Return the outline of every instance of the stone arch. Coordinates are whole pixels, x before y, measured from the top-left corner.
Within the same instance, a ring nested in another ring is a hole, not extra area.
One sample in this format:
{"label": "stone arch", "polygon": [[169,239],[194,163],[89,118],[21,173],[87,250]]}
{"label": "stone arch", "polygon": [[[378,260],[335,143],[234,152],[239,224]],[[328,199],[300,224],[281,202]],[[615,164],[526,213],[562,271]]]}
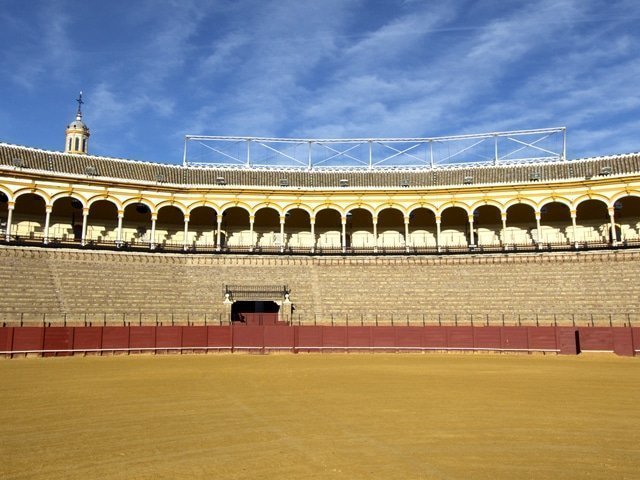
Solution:
{"label": "stone arch", "polygon": [[470,209],[473,215],[477,209],[484,206],[492,206],[498,209],[500,213],[504,213],[506,210],[505,206],[501,203],[497,201],[490,199],[484,199],[471,204]]}
{"label": "stone arch", "polygon": [[81,241],[82,238],[83,218],[83,210],[85,205],[80,198],[67,192],[69,195],[61,194],[52,197],[50,219],[48,233],[48,237],[54,239]]}
{"label": "stone arch", "polygon": [[51,196],[50,201],[51,207],[58,200],[62,198],[72,198],[80,202],[83,208],[89,207],[86,198],[76,192],[70,191],[65,191],[63,192],[59,192]]}
{"label": "stone arch", "polygon": [[90,208],[94,203],[102,201],[107,201],[115,205],[117,210],[121,210],[123,207],[121,202],[115,197],[108,195],[100,195],[91,197],[87,201],[87,207]]}
{"label": "stone arch", "polygon": [[233,202],[228,202],[221,205],[220,206],[219,214],[224,215],[225,211],[229,210],[233,208],[240,208],[246,211],[248,216],[253,216],[253,210],[250,205],[244,202],[238,201],[231,201]]}
{"label": "stone arch", "polygon": [[343,211],[336,205],[330,205],[328,204],[315,210],[315,224],[316,244],[319,251],[334,251],[342,248],[342,221]]}
{"label": "stone arch", "polygon": [[332,210],[338,212],[339,216],[342,218],[346,212],[343,208],[336,204],[332,203],[325,203],[313,209],[314,217],[321,211],[326,210]]}
{"label": "stone arch", "polygon": [[544,206],[553,203],[557,203],[562,204],[566,206],[571,210],[573,209],[573,205],[571,201],[564,197],[554,196],[550,196],[552,197],[547,197],[537,203],[539,207],[538,211],[541,211]]}
{"label": "stone arch", "polygon": [[501,241],[502,225],[502,213],[501,206],[495,202],[482,204],[473,209],[474,227],[474,240],[477,245],[494,246],[500,245]]}
{"label": "stone arch", "polygon": [[441,222],[440,245],[447,247],[456,247],[468,245],[469,237],[469,223],[468,219],[469,215],[469,211],[467,206],[458,202],[450,202],[448,207],[441,209]]}
{"label": "stone arch", "polygon": [[26,237],[33,238],[44,237],[45,222],[48,197],[43,195],[44,192],[37,190],[24,189],[17,191],[13,201],[15,201],[10,231],[11,236],[16,237]]}
{"label": "stone arch", "polygon": [[11,202],[15,200],[13,200],[14,193],[11,190],[0,184],[0,194],[4,194],[7,198],[7,202]]}
{"label": "stone arch", "polygon": [[436,210],[425,205],[416,207],[411,209],[409,215],[409,245],[417,251],[428,248],[437,248],[437,242]]}
{"label": "stone arch", "polygon": [[86,240],[101,243],[115,243],[117,240],[118,211],[119,207],[110,197],[95,197],[88,202],[88,210]]}
{"label": "stone arch", "polygon": [[211,203],[207,202],[200,202],[200,205],[192,204],[189,210],[189,242],[193,243],[197,248],[212,247],[216,245],[217,241],[217,227],[219,215],[217,211]]}
{"label": "stone arch", "polygon": [[571,241],[576,242],[599,243],[607,240],[610,227],[609,206],[609,200],[606,198],[588,198],[576,203],[576,224],[575,228],[572,226],[567,229]]}
{"label": "stone arch", "polygon": [[291,208],[286,210],[285,216],[284,235],[285,233],[284,245],[294,250],[304,250],[308,251],[315,245],[315,239],[311,231],[311,212],[305,208]]}
{"label": "stone arch", "polygon": [[376,245],[376,240],[374,236],[374,228],[373,224],[374,220],[374,213],[372,208],[365,206],[369,208],[359,207],[348,209],[346,214],[345,241],[345,246],[360,249],[373,249]]}
{"label": "stone arch", "polygon": [[448,209],[455,208],[460,208],[466,212],[467,216],[472,214],[472,210],[470,209],[469,205],[463,202],[457,201],[450,201],[452,202],[447,202],[441,205],[437,213],[442,217],[443,213]]}
{"label": "stone arch", "polygon": [[502,232],[501,238],[503,245],[532,245],[538,241],[538,232],[536,219],[537,205],[531,201],[527,200],[525,201],[513,201],[508,203],[505,212],[506,214],[505,227]]}
{"label": "stone arch", "polygon": [[374,207],[368,204],[360,202],[356,202],[358,203],[353,203],[344,208],[344,214],[346,215],[350,212],[354,211],[355,210],[361,210],[369,212],[371,214],[372,218],[376,215]]}
{"label": "stone arch", "polygon": [[579,197],[574,200],[572,206],[572,210],[577,210],[578,206],[582,203],[591,200],[596,200],[601,202],[605,204],[609,209],[613,204],[609,198],[603,195],[599,194],[587,194]]}
{"label": "stone arch", "polygon": [[196,209],[201,208],[209,208],[214,210],[217,215],[220,211],[220,207],[216,204],[212,202],[205,200],[202,200],[188,204],[186,208],[189,215]]}
{"label": "stone arch", "polygon": [[425,209],[431,211],[435,217],[437,216],[439,211],[437,207],[433,204],[426,202],[418,202],[420,203],[415,203],[411,205],[407,208],[407,215],[411,216],[411,215],[415,210],[420,209]]}
{"label": "stone arch", "polygon": [[406,247],[405,230],[405,216],[404,209],[395,205],[378,210],[377,226],[376,230],[377,236],[376,241],[376,245],[385,249],[397,249]]}
{"label": "stone arch", "polygon": [[44,191],[40,189],[36,188],[24,188],[16,191],[13,196],[13,201],[16,202],[18,198],[26,194],[32,194],[38,196],[43,199],[46,205],[51,205],[51,197]]}
{"label": "stone arch", "polygon": [[538,204],[532,200],[527,198],[520,197],[516,198],[507,201],[504,205],[503,211],[506,213],[508,209],[515,205],[521,204],[530,206],[534,212],[539,212]]}
{"label": "stone arch", "polygon": [[539,240],[541,243],[563,245],[568,244],[569,240],[567,229],[572,225],[570,213],[571,211],[571,204],[565,199],[557,199],[551,201],[541,202],[540,210],[541,214],[540,219],[540,225]]}
{"label": "stone arch", "polygon": [[401,204],[390,202],[386,202],[388,203],[381,204],[374,208],[374,214],[375,216],[379,216],[380,212],[384,211],[385,210],[396,210],[400,212],[403,216],[407,214],[406,208],[401,205]]}
{"label": "stone arch", "polygon": [[154,205],[141,197],[129,199],[123,203],[122,237],[121,240],[125,242],[129,242],[133,244],[140,244],[151,243],[151,236],[152,218],[154,210]]}
{"label": "stone arch", "polygon": [[624,241],[640,242],[640,192],[633,191],[628,194],[619,197],[613,202],[614,210],[614,217],[615,223],[620,229],[620,235],[618,239]]}
{"label": "stone arch", "polygon": [[615,202],[625,197],[636,197],[640,198],[640,190],[631,189],[620,192],[617,193],[611,197],[611,205],[615,206]]}
{"label": "stone arch", "polygon": [[122,204],[122,209],[125,210],[130,206],[134,204],[141,204],[145,205],[149,208],[150,212],[155,213],[156,211],[156,207],[154,203],[147,199],[141,196],[137,197],[132,197],[125,200]]}
{"label": "stone arch", "polygon": [[255,231],[251,230],[250,223],[251,214],[246,205],[239,202],[239,205],[229,204],[222,209],[221,234],[221,244],[232,249],[247,250],[253,247],[256,243]]}
{"label": "stone arch", "polygon": [[188,209],[185,205],[180,202],[172,200],[166,200],[161,202],[156,205],[154,210],[151,210],[158,215],[161,209],[169,207],[173,207],[179,209],[184,216],[188,213]]}
{"label": "stone arch", "polygon": [[308,213],[310,218],[314,217],[315,216],[313,208],[305,204],[301,203],[291,203],[282,208],[282,212],[286,215],[286,213],[292,210],[298,209],[304,211]]}
{"label": "stone arch", "polygon": [[257,246],[266,251],[273,250],[279,250],[283,245],[283,239],[280,234],[280,222],[282,217],[282,213],[277,205],[268,203],[263,203],[261,207],[254,210],[254,232],[257,238]]}
{"label": "stone arch", "polygon": [[274,202],[261,202],[263,203],[256,204],[251,210],[251,215],[255,216],[256,215],[258,211],[268,208],[275,210],[278,214],[278,216],[283,215],[284,211],[280,206]]}
{"label": "stone arch", "polygon": [[185,239],[184,231],[185,209],[180,204],[171,202],[162,202],[157,206],[156,215],[155,238],[152,238],[152,243],[162,245],[182,245],[188,242],[188,239]]}

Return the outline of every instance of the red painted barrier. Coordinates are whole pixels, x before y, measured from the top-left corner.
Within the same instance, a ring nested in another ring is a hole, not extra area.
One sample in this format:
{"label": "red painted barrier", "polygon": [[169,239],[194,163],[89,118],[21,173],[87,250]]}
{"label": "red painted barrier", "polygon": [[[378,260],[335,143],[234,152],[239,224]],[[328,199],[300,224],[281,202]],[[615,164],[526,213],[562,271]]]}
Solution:
{"label": "red painted barrier", "polygon": [[226,349],[231,348],[233,344],[232,326],[208,326],[207,329],[207,347],[209,348]]}
{"label": "red painted barrier", "polygon": [[579,336],[580,350],[585,352],[589,351],[604,352],[613,352],[614,349],[613,344],[613,338],[611,330],[611,327],[587,327],[585,328],[578,328]]}
{"label": "red painted barrier", "polygon": [[0,327],[0,353],[7,355],[18,353],[38,353],[46,356],[93,352],[113,352],[225,350],[269,351],[273,350],[308,351],[356,351],[361,350],[384,351],[464,350],[510,351],[530,352],[535,351],[554,352],[574,355],[584,351],[613,352],[619,355],[634,356],[640,341],[640,328],[620,327],[504,327],[373,326],[327,326],[225,325],[214,326],[24,327]]}
{"label": "red painted barrier", "polygon": [[74,339],[74,327],[48,327],[44,329],[44,356],[66,356],[72,354]]}
{"label": "red painted barrier", "polygon": [[82,352],[96,352],[102,349],[102,341],[103,327],[74,327],[74,344],[73,346],[74,350]]}
{"label": "red painted barrier", "polygon": [[183,327],[177,326],[157,326],[156,329],[156,349],[168,350],[172,350],[181,348],[182,342],[182,331]]}
{"label": "red painted barrier", "polygon": [[13,327],[13,341],[12,350],[22,352],[38,352],[44,350],[44,327]]}
{"label": "red painted barrier", "polygon": [[205,349],[208,345],[208,327],[204,326],[186,326],[182,328],[182,349],[191,349],[196,350]]}

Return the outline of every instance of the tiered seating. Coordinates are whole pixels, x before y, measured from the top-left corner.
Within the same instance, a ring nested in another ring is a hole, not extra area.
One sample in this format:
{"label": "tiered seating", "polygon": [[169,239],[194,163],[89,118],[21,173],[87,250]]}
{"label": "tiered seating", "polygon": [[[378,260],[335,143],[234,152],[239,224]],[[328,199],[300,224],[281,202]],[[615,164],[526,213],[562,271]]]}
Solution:
{"label": "tiered seating", "polygon": [[503,314],[509,319],[519,315],[527,319],[538,313],[548,320],[555,314],[558,321],[565,322],[574,314],[598,317],[600,322],[611,313],[619,319],[640,309],[640,251],[560,253],[540,253],[509,255],[418,257],[328,257],[220,256],[80,251],[10,247],[0,248],[0,279],[3,283],[3,299],[0,315],[1,321],[19,322],[21,312],[27,312],[26,322],[41,322],[45,312],[49,321],[62,322],[66,313],[68,322],[83,322],[85,318],[97,322],[141,322],[169,321],[172,315],[175,322],[204,321],[204,313],[212,323],[224,317],[224,284],[289,285],[295,309],[295,321],[329,323],[332,316],[343,323],[347,317],[354,321],[388,321],[393,313],[395,321],[422,322],[422,316],[432,322],[440,314],[448,318],[472,314],[491,315],[494,321]]}

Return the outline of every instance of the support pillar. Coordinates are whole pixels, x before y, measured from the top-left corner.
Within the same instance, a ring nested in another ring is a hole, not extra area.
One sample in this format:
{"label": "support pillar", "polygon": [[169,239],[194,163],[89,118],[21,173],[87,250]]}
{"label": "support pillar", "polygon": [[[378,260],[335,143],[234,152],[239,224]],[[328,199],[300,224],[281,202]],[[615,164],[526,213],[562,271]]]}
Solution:
{"label": "support pillar", "polygon": [[285,217],[281,215],[280,220],[280,252],[282,253],[284,252],[285,244],[285,240],[284,235],[285,235],[284,231],[285,225]]}
{"label": "support pillar", "polygon": [[12,217],[15,206],[15,202],[8,202],[8,210],[6,228],[6,233],[5,240],[8,242],[12,241],[11,240]]}
{"label": "support pillar", "polygon": [[377,216],[373,218],[373,227],[374,247],[374,253],[378,253],[378,244],[377,225]]}
{"label": "support pillar", "polygon": [[577,225],[576,221],[577,215],[575,210],[571,210],[570,213],[572,224],[572,237],[574,247],[577,248],[578,244],[576,233]]}
{"label": "support pillar", "polygon": [[539,248],[542,242],[541,221],[541,212],[536,210],[535,215],[536,222],[537,236],[537,245]]}
{"label": "support pillar", "polygon": [[311,253],[315,253],[316,245],[315,226],[315,217],[311,218],[310,217],[311,236],[312,238]]}
{"label": "support pillar", "polygon": [[217,226],[215,243],[215,247],[216,251],[220,251],[221,249],[221,236],[222,218],[222,214],[218,214],[220,215],[217,215]]}
{"label": "support pillar", "polygon": [[341,231],[341,241],[342,253],[346,253],[346,217],[342,216],[341,226],[342,230]]}
{"label": "support pillar", "polygon": [[608,211],[610,219],[611,229],[611,241],[613,246],[617,245],[618,241],[617,234],[615,226],[615,213],[614,208],[609,208]]}
{"label": "support pillar", "polygon": [[89,208],[83,208],[83,218],[81,234],[81,244],[83,247],[86,243],[87,229],[89,210]]}
{"label": "support pillar", "polygon": [[49,239],[50,218],[52,210],[52,206],[46,206],[45,211],[45,217],[44,236],[43,243],[48,245]]}
{"label": "support pillar", "polygon": [[410,253],[409,229],[410,223],[410,218],[405,216],[404,221],[404,225],[405,245],[405,249],[406,253]]}
{"label": "support pillar", "polygon": [[440,252],[441,250],[441,218],[440,216],[436,216],[436,230],[437,228],[436,237],[436,241],[437,251]]}
{"label": "support pillar", "polygon": [[500,237],[501,237],[501,243],[503,247],[507,242],[506,241],[507,221],[507,213],[505,212],[501,212],[502,229]]}
{"label": "support pillar", "polygon": [[470,238],[469,236],[470,242],[469,247],[474,247],[475,245],[474,223],[474,218],[473,214],[472,214],[468,216],[468,220],[470,229]]}
{"label": "support pillar", "polygon": [[250,241],[249,252],[253,252],[256,245],[256,241],[255,243],[253,239],[254,229],[254,224],[255,218],[254,216],[250,216]]}
{"label": "support pillar", "polygon": [[190,217],[189,215],[185,215],[184,218],[184,232],[183,245],[183,249],[185,252],[188,248],[189,243],[188,234],[189,233],[188,228]]}
{"label": "support pillar", "polygon": [[150,249],[154,250],[155,246],[155,235],[156,225],[157,215],[152,215],[151,235],[149,241]]}
{"label": "support pillar", "polygon": [[122,242],[123,232],[123,223],[124,211],[119,210],[117,218],[118,218],[118,222],[116,238],[116,243],[118,247],[120,246]]}

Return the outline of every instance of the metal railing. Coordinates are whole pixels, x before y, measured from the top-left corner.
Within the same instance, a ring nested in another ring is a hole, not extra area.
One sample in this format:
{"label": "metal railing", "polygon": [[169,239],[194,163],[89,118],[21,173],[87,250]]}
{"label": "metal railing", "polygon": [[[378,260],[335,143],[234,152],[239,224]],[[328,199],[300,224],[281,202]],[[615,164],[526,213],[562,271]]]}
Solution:
{"label": "metal railing", "polygon": [[300,255],[422,255],[504,253],[544,251],[568,251],[635,248],[640,247],[640,239],[633,239],[616,242],[597,241],[563,242],[518,243],[478,245],[450,245],[432,246],[360,247],[348,246],[343,248],[338,246],[334,247],[317,246],[313,248],[309,247],[238,245],[215,245],[191,243],[186,245],[182,243],[161,242],[152,245],[149,241],[117,241],[98,239],[86,239],[84,243],[80,239],[70,238],[49,238],[46,244],[43,235],[34,234],[29,236],[13,235],[7,244],[21,246],[34,246],[54,248],[102,249],[113,250],[144,251],[193,254],[239,254]]}
{"label": "metal railing", "polygon": [[[623,310],[611,311],[558,311],[554,312],[517,310],[501,311],[470,311],[464,312],[436,311],[425,308],[423,312],[384,312],[368,311],[309,313],[295,313],[291,315],[279,315],[278,322],[282,324],[306,326],[313,325],[354,326],[551,326],[605,327],[619,326],[628,327],[640,327],[640,312]],[[231,322],[229,314],[222,311],[165,311],[159,312],[141,311],[119,312],[57,312],[32,310],[34,311],[0,311],[0,326],[166,326],[189,325],[204,326],[213,325],[242,324],[242,322]],[[273,324],[274,314],[265,313],[262,321],[259,314],[251,314],[257,324]]]}

